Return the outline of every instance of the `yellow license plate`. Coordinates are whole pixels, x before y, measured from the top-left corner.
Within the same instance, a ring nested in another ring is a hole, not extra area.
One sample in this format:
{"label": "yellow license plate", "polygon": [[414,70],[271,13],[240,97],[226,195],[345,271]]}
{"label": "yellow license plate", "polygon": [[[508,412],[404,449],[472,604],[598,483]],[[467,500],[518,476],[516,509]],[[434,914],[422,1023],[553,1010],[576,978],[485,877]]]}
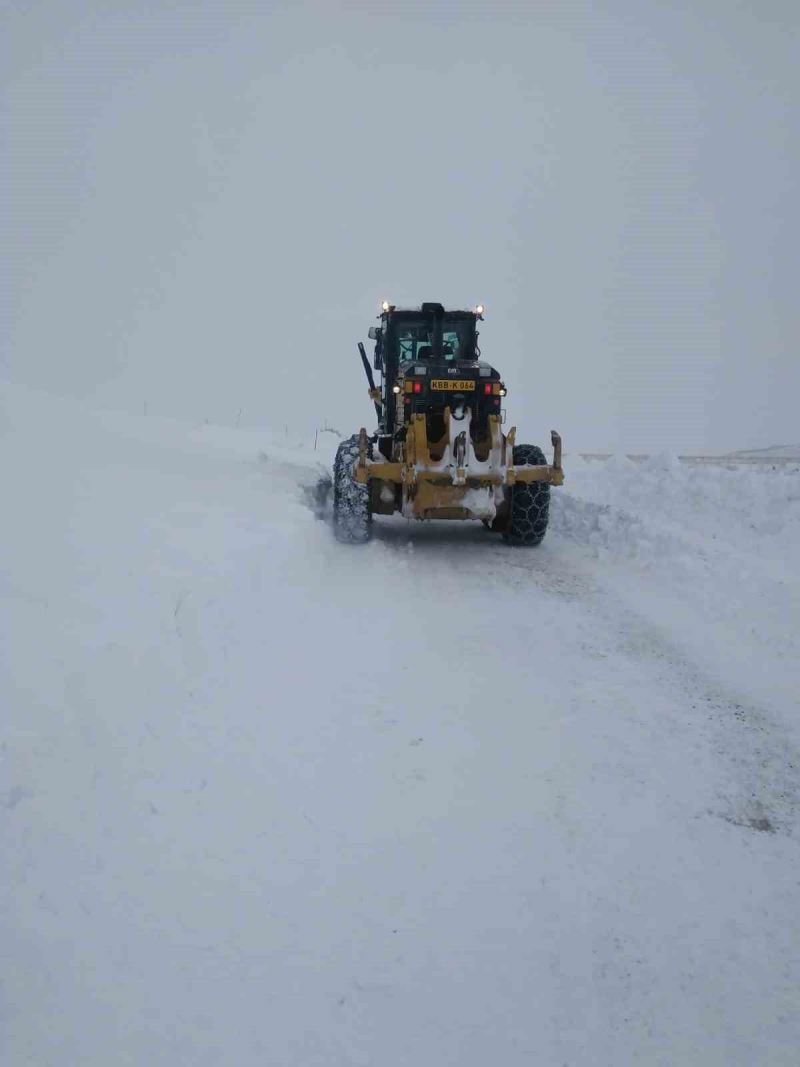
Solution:
{"label": "yellow license plate", "polygon": [[475,380],[448,380],[432,380],[430,386],[432,390],[445,391],[456,391],[460,392],[467,391],[475,390]]}

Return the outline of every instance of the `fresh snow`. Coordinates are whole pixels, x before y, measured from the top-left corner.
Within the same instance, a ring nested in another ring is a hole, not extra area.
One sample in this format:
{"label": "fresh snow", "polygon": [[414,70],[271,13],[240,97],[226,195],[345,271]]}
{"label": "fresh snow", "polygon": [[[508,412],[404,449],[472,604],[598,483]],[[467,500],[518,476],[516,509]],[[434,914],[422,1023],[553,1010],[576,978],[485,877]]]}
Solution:
{"label": "fresh snow", "polygon": [[565,459],[567,484],[553,493],[551,530],[540,550],[510,550],[477,524],[419,524],[377,519],[371,545],[342,547],[309,505],[325,456],[278,436],[86,410],[69,402],[4,384],[0,390],[4,506],[2,594],[2,882],[3,1006],[0,1061],[21,1065],[446,1065],[797,1064],[800,1041],[800,857],[798,853],[800,572],[800,464],[693,466],[666,455],[645,461]]}

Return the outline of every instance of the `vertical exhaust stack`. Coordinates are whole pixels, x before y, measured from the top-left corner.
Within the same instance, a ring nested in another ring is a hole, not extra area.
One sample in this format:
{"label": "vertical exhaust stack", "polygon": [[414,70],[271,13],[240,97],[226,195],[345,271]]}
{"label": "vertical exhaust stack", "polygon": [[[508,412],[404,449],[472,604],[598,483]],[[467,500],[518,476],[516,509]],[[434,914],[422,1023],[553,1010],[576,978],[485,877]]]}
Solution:
{"label": "vertical exhaust stack", "polygon": [[374,403],[376,414],[379,421],[382,416],[381,391],[375,385],[374,379],[367,355],[366,354],[363,342],[359,342],[358,347],[369,385],[369,394]]}

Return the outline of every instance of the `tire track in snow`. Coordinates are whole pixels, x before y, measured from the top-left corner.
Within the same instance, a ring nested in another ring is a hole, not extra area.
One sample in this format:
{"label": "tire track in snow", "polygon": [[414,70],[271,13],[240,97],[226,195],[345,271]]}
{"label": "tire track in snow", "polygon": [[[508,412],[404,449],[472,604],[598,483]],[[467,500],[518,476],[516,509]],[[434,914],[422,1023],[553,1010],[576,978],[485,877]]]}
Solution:
{"label": "tire track in snow", "polygon": [[[752,829],[789,834],[796,832],[800,810],[800,750],[783,728],[767,699],[760,701],[714,674],[686,649],[666,623],[650,618],[616,593],[604,553],[598,559],[596,538],[621,537],[624,567],[636,568],[639,546],[646,545],[646,552],[669,558],[698,551],[699,543],[688,534],[678,541],[658,529],[650,530],[638,515],[570,496],[553,508],[553,526],[544,545],[532,552],[512,549],[478,524],[422,523],[383,517],[374,525],[374,540],[391,552],[419,561],[423,559],[465,581],[535,589],[542,595],[578,604],[586,615],[596,620],[597,647],[587,653],[621,654],[650,667],[659,686],[671,693],[689,713],[686,729],[699,730],[726,769],[731,785],[711,814]],[[762,560],[759,565],[771,576],[774,568]],[[608,635],[614,635],[613,648],[609,648]],[[728,557],[734,550],[725,545]]]}
{"label": "tire track in snow", "polygon": [[683,706],[691,710],[694,729],[704,720],[708,725],[708,740],[731,775],[730,793],[720,798],[720,809],[709,812],[738,825],[766,832],[797,833],[800,810],[800,751],[769,708],[715,676],[693,659],[664,625],[654,621],[617,596],[602,564],[587,554],[582,560],[553,539],[550,554],[508,560],[508,567],[521,572],[542,592],[579,601],[586,612],[598,620],[598,634],[615,635],[614,652],[652,665],[657,682],[680,699]]}

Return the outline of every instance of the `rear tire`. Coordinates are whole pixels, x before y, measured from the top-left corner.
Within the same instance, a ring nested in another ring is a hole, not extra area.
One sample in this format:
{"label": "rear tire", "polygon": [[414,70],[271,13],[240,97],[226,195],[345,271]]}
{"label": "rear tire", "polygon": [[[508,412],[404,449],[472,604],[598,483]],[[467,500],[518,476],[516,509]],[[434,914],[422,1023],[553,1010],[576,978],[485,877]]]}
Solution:
{"label": "rear tire", "polygon": [[[535,546],[541,544],[546,532],[549,518],[550,484],[545,482],[533,482],[531,483],[516,483],[511,489],[510,517],[508,528],[503,534],[504,540],[511,545],[520,546]],[[547,459],[539,447],[528,445],[518,445],[513,448],[513,462],[515,466],[547,465]]]}
{"label": "rear tire", "polygon": [[334,463],[333,488],[333,519],[334,533],[337,540],[343,543],[358,544],[369,541],[372,533],[372,515],[369,504],[369,485],[356,482],[355,471],[359,456],[359,436],[355,435],[339,443]]}

